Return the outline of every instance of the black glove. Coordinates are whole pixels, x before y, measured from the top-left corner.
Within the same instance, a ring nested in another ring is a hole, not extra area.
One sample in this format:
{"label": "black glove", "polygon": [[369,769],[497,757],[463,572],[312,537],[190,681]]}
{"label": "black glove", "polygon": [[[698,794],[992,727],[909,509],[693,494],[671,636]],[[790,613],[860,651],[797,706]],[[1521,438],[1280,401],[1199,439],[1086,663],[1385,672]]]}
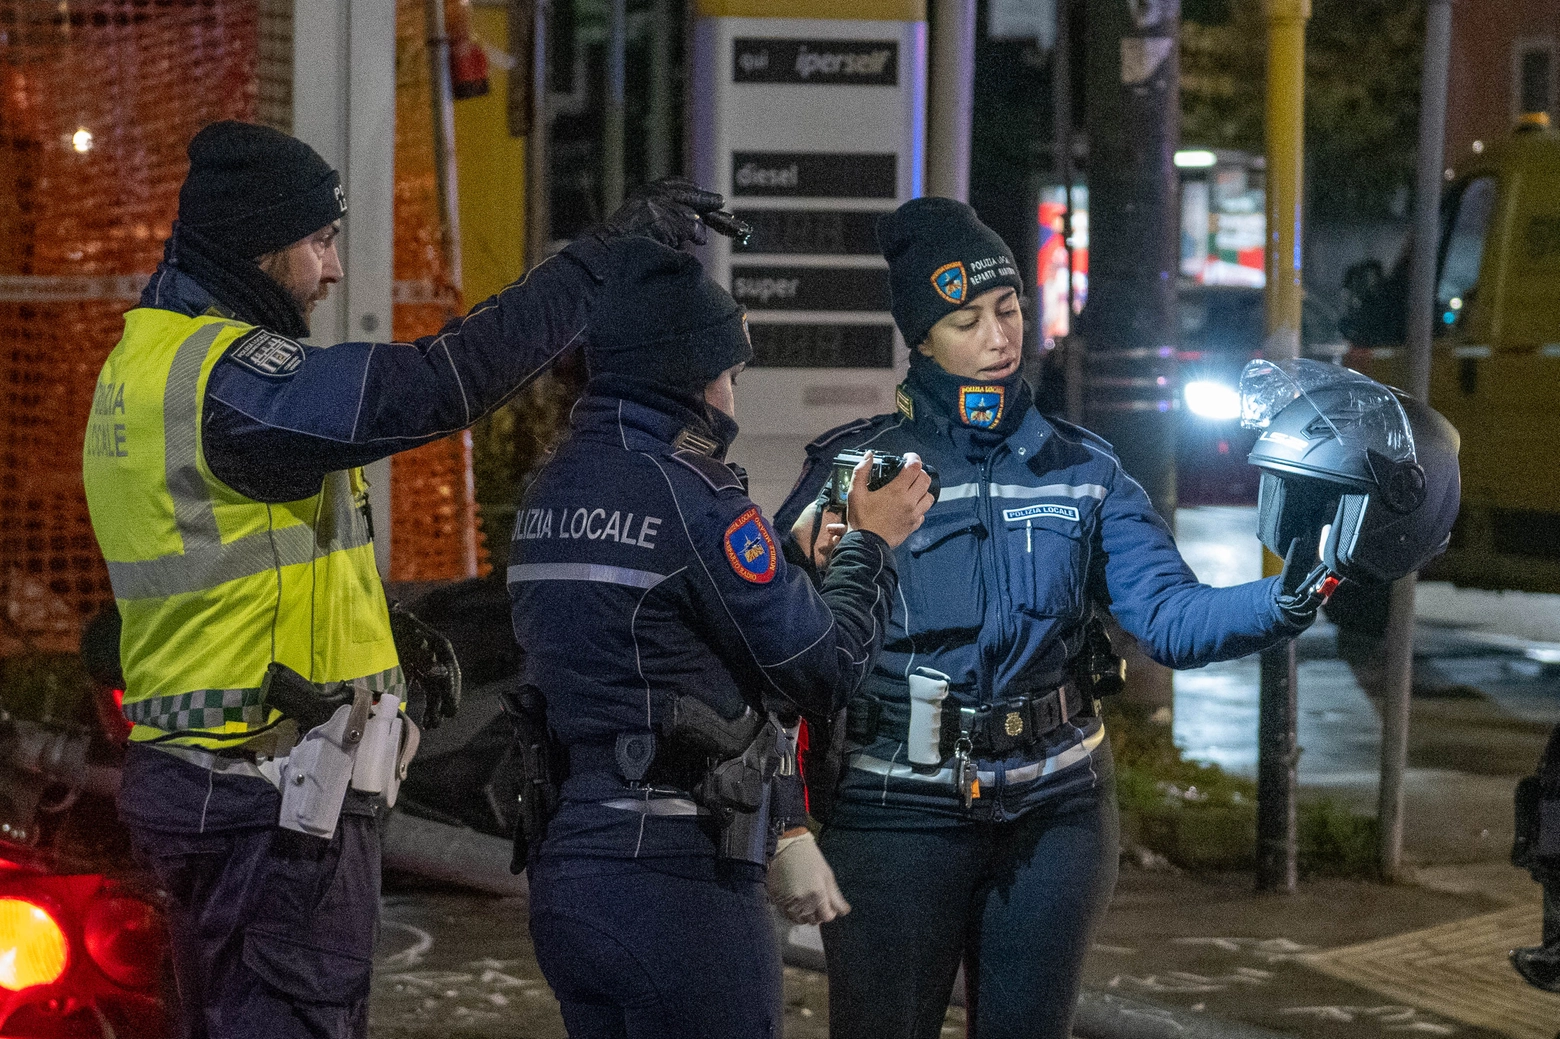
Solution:
{"label": "black glove", "polygon": [[408,706],[417,695],[423,699],[422,728],[429,730],[437,729],[443,718],[456,716],[460,705],[462,678],[453,645],[449,639],[396,603],[390,609],[391,630],[406,681]]}
{"label": "black glove", "polygon": [[1280,577],[1280,589],[1276,602],[1291,624],[1301,631],[1309,628],[1315,621],[1319,610],[1328,600],[1342,579],[1330,571],[1325,564],[1315,560],[1314,556],[1308,560],[1301,562],[1301,539],[1295,539],[1290,545]]}
{"label": "black glove", "polygon": [[703,245],[707,239],[706,216],[721,210],[725,200],[720,194],[705,190],[681,178],[666,178],[642,185],[595,233],[602,239],[627,235],[647,236],[675,250],[689,243]]}

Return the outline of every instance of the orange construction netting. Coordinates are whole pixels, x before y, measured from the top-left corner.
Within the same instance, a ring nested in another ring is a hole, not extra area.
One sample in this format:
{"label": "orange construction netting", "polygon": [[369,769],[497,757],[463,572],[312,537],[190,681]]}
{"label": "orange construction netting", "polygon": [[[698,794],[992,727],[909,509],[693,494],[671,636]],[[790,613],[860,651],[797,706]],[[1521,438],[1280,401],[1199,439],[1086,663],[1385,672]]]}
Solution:
{"label": "orange construction netting", "polygon": [[[463,310],[460,292],[441,246],[438,191],[436,183],[431,73],[428,54],[425,0],[397,0],[394,278],[397,290],[392,319],[394,337],[403,341],[436,332],[449,317]],[[395,581],[449,580],[485,575],[489,569],[478,521],[472,473],[472,440],[469,431],[392,458],[391,489],[391,579]]]}
{"label": "orange construction netting", "polygon": [[[71,0],[0,0],[0,656],[29,651],[74,652],[83,623],[112,597],[91,530],[81,485],[80,448],[97,372],[122,331],[122,316],[161,257],[187,164],[185,145],[202,125],[224,118],[255,119],[260,5],[244,0]],[[422,0],[401,0],[398,4],[396,213],[394,334],[402,340],[434,330],[461,305],[439,248],[431,112]],[[441,581],[486,572],[471,480],[471,447],[468,433],[399,457],[392,462],[392,579]]]}
{"label": "orange construction netting", "polygon": [[256,97],[257,5],[233,0],[165,4],[0,0],[0,655],[28,650],[69,652],[76,648],[81,624],[112,597],[90,526],[80,476],[82,441],[97,371],[122,332],[122,314],[161,258],[186,166],[185,144],[202,125],[222,118],[251,118]]}

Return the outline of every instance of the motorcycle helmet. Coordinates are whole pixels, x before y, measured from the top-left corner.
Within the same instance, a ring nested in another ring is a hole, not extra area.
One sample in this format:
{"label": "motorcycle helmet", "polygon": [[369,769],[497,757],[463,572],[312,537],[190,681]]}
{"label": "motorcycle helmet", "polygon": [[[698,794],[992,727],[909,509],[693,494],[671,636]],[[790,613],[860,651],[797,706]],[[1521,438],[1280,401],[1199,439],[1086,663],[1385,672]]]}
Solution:
{"label": "motorcycle helmet", "polygon": [[1292,545],[1338,576],[1370,584],[1390,582],[1417,570],[1447,547],[1460,502],[1459,434],[1446,419],[1422,402],[1342,366],[1305,359],[1277,362],[1259,360],[1248,363],[1241,380],[1242,424],[1261,433],[1247,460],[1261,470],[1258,512],[1259,541],[1279,556],[1288,557]]}

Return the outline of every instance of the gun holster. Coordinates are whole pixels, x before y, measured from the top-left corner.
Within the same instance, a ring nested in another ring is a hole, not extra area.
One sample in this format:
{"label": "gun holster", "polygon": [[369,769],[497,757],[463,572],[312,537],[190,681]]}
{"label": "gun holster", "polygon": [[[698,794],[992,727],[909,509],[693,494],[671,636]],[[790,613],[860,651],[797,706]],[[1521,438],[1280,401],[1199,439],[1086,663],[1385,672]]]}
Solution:
{"label": "gun holster", "polygon": [[780,768],[790,741],[784,729],[775,718],[769,717],[740,755],[713,764],[693,793],[695,801],[710,809],[721,827],[719,858],[766,864],[773,780]]}
{"label": "gun holster", "polygon": [[565,759],[557,742],[551,735],[546,724],[545,702],[539,689],[530,685],[519,685],[515,691],[501,694],[501,702],[513,728],[514,735],[513,762],[517,773],[518,809],[510,868],[511,873],[518,874],[525,869],[531,852],[540,845],[559,806]]}
{"label": "gun holster", "polygon": [[[673,753],[688,748],[704,758],[706,766],[701,776],[688,787],[694,801],[708,810],[720,830],[718,857],[762,864],[767,862],[772,779],[794,755],[794,738],[776,717],[747,708],[735,718],[727,718],[707,703],[693,696],[675,697],[669,713],[660,726],[661,740]],[[645,734],[626,734],[618,739],[618,765],[632,784],[650,772],[657,740],[649,740],[649,756],[629,752]]]}

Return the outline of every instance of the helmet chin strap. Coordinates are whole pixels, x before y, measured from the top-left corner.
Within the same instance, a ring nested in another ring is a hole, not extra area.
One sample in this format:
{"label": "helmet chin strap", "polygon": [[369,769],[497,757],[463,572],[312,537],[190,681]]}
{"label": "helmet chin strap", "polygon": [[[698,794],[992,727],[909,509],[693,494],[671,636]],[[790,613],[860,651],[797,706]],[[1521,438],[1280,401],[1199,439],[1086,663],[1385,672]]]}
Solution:
{"label": "helmet chin strap", "polygon": [[1344,578],[1332,572],[1325,562],[1319,562],[1307,572],[1300,571],[1299,555],[1303,539],[1297,538],[1291,541],[1281,576],[1281,590],[1277,600],[1279,607],[1290,616],[1308,622],[1333,594]]}

